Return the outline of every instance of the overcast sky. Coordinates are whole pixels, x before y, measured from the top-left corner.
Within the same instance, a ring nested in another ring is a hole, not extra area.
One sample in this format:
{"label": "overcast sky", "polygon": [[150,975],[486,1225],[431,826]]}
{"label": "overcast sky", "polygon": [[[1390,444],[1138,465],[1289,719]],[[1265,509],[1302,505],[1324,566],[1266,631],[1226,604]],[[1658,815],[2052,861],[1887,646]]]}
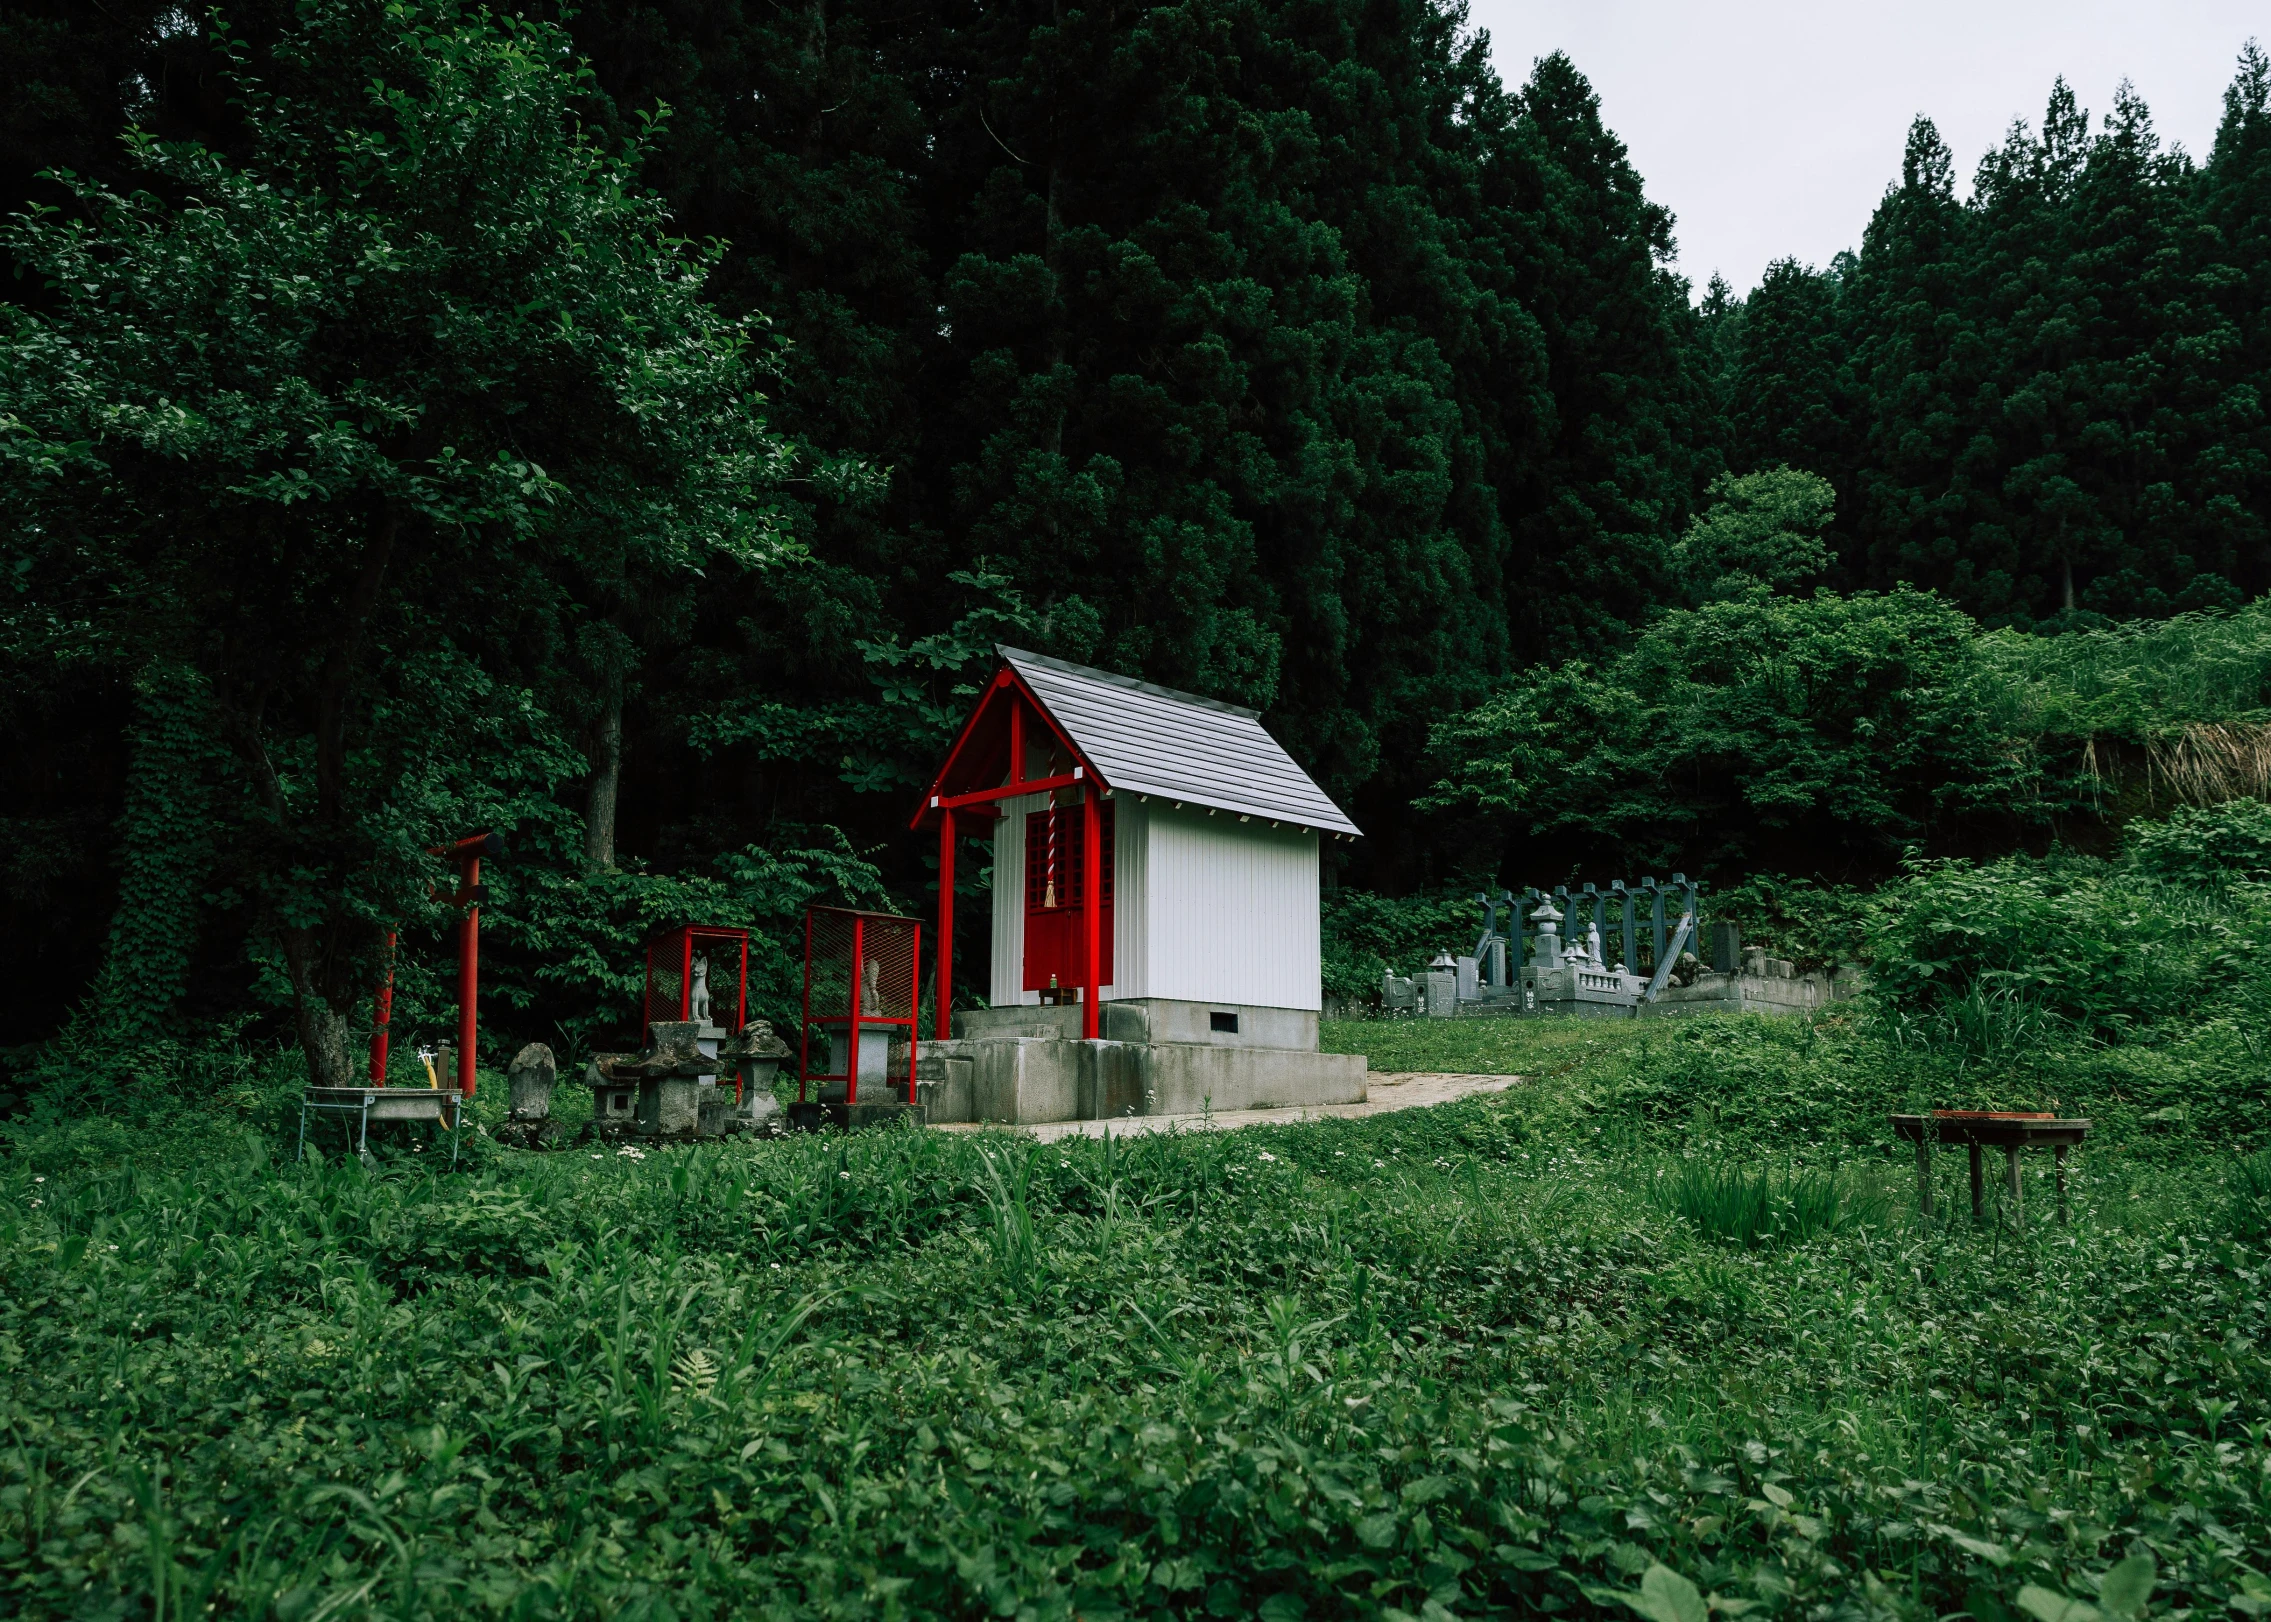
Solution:
{"label": "overcast sky", "polygon": [[1898,173],[1908,124],[1919,111],[1932,117],[1955,155],[1960,187],[2015,117],[2037,128],[2054,78],[2063,73],[2098,127],[2120,79],[2129,77],[2150,107],[2162,137],[2206,157],[2242,44],[2252,36],[2271,47],[2271,6],[2260,0],[1903,0],[1730,0],[1709,7],[1680,0],[1471,0],[1473,23],[1489,32],[1501,78],[1518,87],[1538,56],[1564,49],[1600,93],[1607,123],[1625,142],[1651,196],[1676,212],[1681,268],[1699,292],[1714,270],[1748,292],[1771,260],[1788,255],[1817,266],[1858,241],[1873,207]]}

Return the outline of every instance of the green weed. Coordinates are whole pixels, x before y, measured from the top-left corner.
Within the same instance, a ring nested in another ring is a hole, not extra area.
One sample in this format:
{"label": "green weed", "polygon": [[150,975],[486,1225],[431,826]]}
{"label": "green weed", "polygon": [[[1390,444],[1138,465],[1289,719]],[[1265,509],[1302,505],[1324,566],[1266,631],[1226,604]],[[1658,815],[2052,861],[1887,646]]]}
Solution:
{"label": "green weed", "polygon": [[2197,1089],[2238,1047],[2088,1049],[2056,1083],[2107,1123],[2071,1166],[2073,1224],[1916,1224],[1882,1115],[1950,1088],[2032,1085],[1897,1044],[1866,1016],[1816,1025],[1711,1018],[1655,1028],[1446,1021],[1410,1036],[1455,1070],[1512,1066],[1528,1080],[1488,1099],[1370,1118],[1043,1145],[1005,1135],[896,1132],[674,1149],[478,1153],[453,1177],[406,1153],[381,1165],[279,1162],[260,1137],[202,1165],[56,1154],[33,1132],[0,1167],[0,1589],[11,1615],[363,1617],[874,1616],[1365,1617],[1599,1612],[1694,1594],[1765,1618],[2024,1616],[2026,1592],[2089,1599],[2138,1551],[2155,1560],[2150,1609],[2246,1610],[2271,1562],[2261,1438],[2271,1434],[2271,1310],[2260,1214],[2271,1179],[2121,1100]]}
{"label": "green weed", "polygon": [[1831,1169],[1777,1172],[1764,1168],[1749,1170],[1699,1158],[1676,1162],[1652,1187],[1663,1207],[1696,1227],[1701,1233],[1751,1250],[1777,1244],[1803,1244],[1822,1234],[1885,1220],[1890,1202],[1880,1184]]}
{"label": "green weed", "polygon": [[2252,1241],[2261,1241],[2271,1236],[2271,1151],[2262,1151],[2238,1161],[2233,1165],[2228,1190],[2230,1227],[2235,1234]]}

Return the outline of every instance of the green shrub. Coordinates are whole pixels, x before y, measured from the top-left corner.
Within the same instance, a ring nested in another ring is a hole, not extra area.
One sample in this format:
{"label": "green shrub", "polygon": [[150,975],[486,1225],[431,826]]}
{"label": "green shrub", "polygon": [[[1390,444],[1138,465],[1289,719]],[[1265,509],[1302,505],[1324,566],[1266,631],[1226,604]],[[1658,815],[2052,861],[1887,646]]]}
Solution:
{"label": "green shrub", "polygon": [[1449,886],[1398,898],[1352,889],[1331,889],[1322,896],[1322,974],[1324,990],[1337,997],[1358,1001],[1376,997],[1383,970],[1415,974],[1437,953],[1468,953],[1481,931],[1475,886]]}
{"label": "green shrub", "polygon": [[1988,865],[1949,860],[1922,864],[1883,894],[1869,939],[1871,985],[1886,1008],[1911,1015],[1968,1006],[2022,1019],[2045,1012],[2103,1040],[2121,1040],[2184,1006],[2195,1009],[2213,949],[2224,935],[2225,920],[2211,904],[2089,859],[2060,856],[2047,859],[2012,857]]}
{"label": "green shrub", "polygon": [[1773,955],[1793,960],[1800,972],[1829,971],[1860,960],[1866,953],[1868,921],[1875,902],[1871,891],[1778,873],[1763,873],[1706,892],[1702,902],[1707,921],[1734,921],[1746,946],[1759,945]]}
{"label": "green shrub", "polygon": [[1595,669],[1574,663],[1525,671],[1482,707],[1439,726],[1432,742],[1445,770],[1427,804],[1502,814],[1532,835],[1557,837],[1634,864],[1736,871],[1797,853],[1828,865],[1888,868],[1908,844],[1939,838],[1960,827],[2037,822],[2048,813],[2033,756],[1993,719],[2006,706],[1968,615],[1928,593],[1903,588],[1884,595],[1777,597],[1762,590],[1660,617],[1620,656]]}
{"label": "green shrub", "polygon": [[2126,830],[2125,849],[2131,866],[2137,871],[2168,883],[2213,889],[2237,881],[2260,883],[2271,881],[2271,806],[2258,799],[2239,799],[2211,807],[2180,807],[2165,822],[2139,821]]}

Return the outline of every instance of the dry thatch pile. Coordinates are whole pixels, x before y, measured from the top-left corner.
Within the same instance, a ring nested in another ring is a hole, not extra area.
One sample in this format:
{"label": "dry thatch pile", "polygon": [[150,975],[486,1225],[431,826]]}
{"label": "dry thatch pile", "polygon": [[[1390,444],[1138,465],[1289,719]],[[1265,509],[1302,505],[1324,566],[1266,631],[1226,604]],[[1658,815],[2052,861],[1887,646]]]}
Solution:
{"label": "dry thatch pile", "polygon": [[2271,720],[2188,721],[2155,733],[2139,742],[2109,734],[2095,734],[2083,742],[2081,772],[2101,797],[2102,810],[2117,819],[2165,812],[2179,805],[2210,806],[2242,798],[2271,799]]}

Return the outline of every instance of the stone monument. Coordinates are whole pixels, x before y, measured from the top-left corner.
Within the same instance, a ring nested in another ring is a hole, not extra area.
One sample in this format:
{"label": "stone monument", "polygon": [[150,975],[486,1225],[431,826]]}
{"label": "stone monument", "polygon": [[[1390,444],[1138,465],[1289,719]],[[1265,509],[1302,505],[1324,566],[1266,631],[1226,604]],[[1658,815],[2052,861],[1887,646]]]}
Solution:
{"label": "stone monument", "polygon": [[508,1074],[510,1093],[507,1117],[494,1134],[499,1142],[532,1149],[556,1146],[562,1134],[558,1122],[551,1117],[550,1102],[557,1075],[557,1060],[547,1044],[529,1043],[516,1055]]}

